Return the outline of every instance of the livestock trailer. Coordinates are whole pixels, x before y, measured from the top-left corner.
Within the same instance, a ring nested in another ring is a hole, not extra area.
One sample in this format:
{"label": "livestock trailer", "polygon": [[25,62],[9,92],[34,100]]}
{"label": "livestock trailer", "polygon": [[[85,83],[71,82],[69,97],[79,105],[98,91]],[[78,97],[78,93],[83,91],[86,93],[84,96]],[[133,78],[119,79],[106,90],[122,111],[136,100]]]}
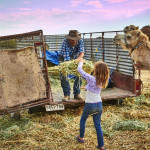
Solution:
{"label": "livestock trailer", "polygon": [[[85,102],[74,99],[72,95],[70,100],[66,102],[62,102],[63,93],[60,89],[57,91],[52,89],[50,82],[51,78],[48,73],[48,70],[46,56],[46,45],[50,46],[49,47],[48,51],[59,51],[65,35],[44,35],[42,30],[36,31],[20,34],[5,36],[0,36],[0,52],[2,58],[7,57],[5,59],[1,59],[0,64],[0,114],[10,113],[24,109],[30,108],[38,106],[45,106],[47,111],[59,110],[63,110],[65,105],[75,105],[82,104]],[[103,32],[81,33],[84,43],[85,52],[84,59],[96,61],[100,60],[105,62],[108,66],[110,70],[111,74],[111,85],[100,93],[103,100],[109,100],[120,99],[128,97],[133,97],[137,96],[141,94],[141,88],[140,69],[136,70],[133,66],[131,58],[127,50],[123,50],[120,46],[113,44],[113,37],[117,34],[123,31],[109,31],[107,32]],[[85,90],[81,90],[81,95],[85,98]],[[11,77],[15,78],[10,80]]]}
{"label": "livestock trailer", "polygon": [[[105,100],[122,99],[128,97],[132,97],[137,96],[141,94],[141,85],[142,83],[140,77],[140,69],[135,69],[133,65],[131,57],[129,55],[128,50],[123,50],[120,46],[113,43],[113,39],[115,35],[119,33],[119,34],[123,32],[121,31],[109,31],[105,32],[97,32],[85,33],[81,33],[81,35],[84,41],[84,45],[85,51],[84,59],[89,60],[96,61],[100,60],[106,63],[108,66],[110,70],[111,74],[111,88],[110,86],[101,92],[102,99]],[[65,35],[45,35],[45,42],[46,42],[48,46],[50,51],[59,51]],[[53,97],[58,101],[61,101],[60,98],[57,93],[53,93]],[[83,97],[85,97],[85,93],[83,89],[82,93]]]}

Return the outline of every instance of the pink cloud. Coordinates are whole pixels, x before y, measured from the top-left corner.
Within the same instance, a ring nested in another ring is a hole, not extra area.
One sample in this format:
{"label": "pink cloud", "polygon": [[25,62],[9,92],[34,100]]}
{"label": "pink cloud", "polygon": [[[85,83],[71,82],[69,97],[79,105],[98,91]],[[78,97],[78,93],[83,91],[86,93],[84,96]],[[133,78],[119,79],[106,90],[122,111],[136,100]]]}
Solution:
{"label": "pink cloud", "polygon": [[21,3],[26,4],[30,4],[32,2],[28,1],[24,1]]}
{"label": "pink cloud", "polygon": [[48,11],[55,15],[62,15],[67,12],[65,11],[67,10],[57,9],[59,8],[54,8],[50,11]]}
{"label": "pink cloud", "polygon": [[110,3],[121,3],[129,0],[102,0],[107,2]]}
{"label": "pink cloud", "polygon": [[15,12],[6,14],[1,13],[0,16],[0,20],[3,21],[17,21],[21,20],[24,22],[31,20],[30,21],[39,23],[41,20],[47,24],[47,22],[53,22],[53,24],[58,23],[60,26],[60,24],[64,24],[66,22],[76,22],[76,20],[83,22],[87,22],[91,20],[111,20],[119,18],[129,18],[136,15],[140,14],[140,13],[149,9],[150,9],[150,4],[148,5],[141,5],[141,3],[134,8],[136,9],[133,9],[128,6],[123,6],[119,8],[102,8],[101,4],[100,6],[98,7],[102,9],[79,10],[74,11],[72,10],[66,10],[54,8],[50,10],[42,9],[38,9],[32,10],[29,8],[20,8],[21,11],[19,12]]}
{"label": "pink cloud", "polygon": [[19,8],[19,10],[24,11],[30,11],[32,9],[28,8]]}
{"label": "pink cloud", "polygon": [[[135,2],[136,1],[131,1],[127,4],[121,5],[120,7],[116,6],[112,8],[112,7],[107,6],[106,8],[104,4],[103,8],[102,5],[99,1],[95,0],[97,1],[90,1],[85,5],[91,5],[97,8],[101,8],[102,9],[97,9],[79,10],[66,10],[62,9],[54,8],[50,10],[42,9],[36,9],[32,10],[29,8],[19,8],[20,12],[14,12],[10,14],[9,12],[8,14],[2,13],[0,15],[0,20],[23,20],[37,20],[39,19],[44,21],[44,23],[46,19],[46,22],[51,20],[55,23],[56,22],[58,22],[62,24],[65,22],[69,22],[67,21],[74,22],[75,19],[80,20],[86,22],[85,20],[87,20],[87,23],[90,19],[95,20],[93,19],[100,20],[107,20],[121,18],[129,18],[133,16],[137,15],[149,9],[150,9],[150,2],[149,0],[142,2],[140,0]],[[85,2],[85,0],[80,0],[83,2]]]}
{"label": "pink cloud", "polygon": [[5,19],[9,17],[1,13],[0,14],[0,20],[2,21],[6,21],[8,19]]}
{"label": "pink cloud", "polygon": [[[81,27],[84,28],[82,29],[91,27],[94,31],[94,24],[100,24],[96,26],[98,26],[105,22],[105,21],[110,22],[113,20],[113,22],[117,22],[119,24],[118,20],[127,20],[133,16],[137,16],[146,11],[150,9],[150,1],[148,0],[143,2],[139,1],[134,1],[120,5],[120,7],[117,5],[113,7],[109,6],[105,7],[105,5],[102,7],[101,5],[98,7],[102,9],[98,9],[92,8],[93,9],[67,10],[55,8],[54,8],[50,10],[42,9],[32,9],[20,8],[20,12],[14,10],[19,8],[14,8],[13,13],[7,12],[9,13],[0,13],[0,28],[2,28],[6,26],[10,26],[7,28],[13,28],[13,30],[9,30],[1,31],[6,34],[11,34],[8,32],[14,32],[19,33],[29,31],[33,31],[38,29],[42,29],[43,31],[47,31],[50,33],[44,33],[44,34],[63,33],[67,33],[70,28],[73,29],[80,29]],[[95,6],[90,4],[94,4],[89,2],[89,6]],[[88,1],[82,1],[84,3],[83,4]],[[90,1],[93,2],[95,1]]]}
{"label": "pink cloud", "polygon": [[85,4],[87,5],[94,6],[96,8],[102,8],[103,6],[102,2],[101,4],[100,1],[96,0],[97,1],[90,1]]}
{"label": "pink cloud", "polygon": [[80,5],[82,3],[86,1],[87,0],[74,0],[70,1],[72,7],[76,7]]}

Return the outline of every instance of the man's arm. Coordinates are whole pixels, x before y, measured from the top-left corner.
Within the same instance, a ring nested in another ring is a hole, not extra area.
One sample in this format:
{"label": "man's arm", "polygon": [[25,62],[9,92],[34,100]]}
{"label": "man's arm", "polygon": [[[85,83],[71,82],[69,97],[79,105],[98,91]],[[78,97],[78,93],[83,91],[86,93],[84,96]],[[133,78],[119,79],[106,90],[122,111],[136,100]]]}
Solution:
{"label": "man's arm", "polygon": [[83,58],[84,54],[84,52],[81,52],[78,57],[77,59]]}
{"label": "man's arm", "polygon": [[80,39],[79,42],[80,42],[79,51],[78,59],[83,58],[84,54],[84,43],[83,39]]}

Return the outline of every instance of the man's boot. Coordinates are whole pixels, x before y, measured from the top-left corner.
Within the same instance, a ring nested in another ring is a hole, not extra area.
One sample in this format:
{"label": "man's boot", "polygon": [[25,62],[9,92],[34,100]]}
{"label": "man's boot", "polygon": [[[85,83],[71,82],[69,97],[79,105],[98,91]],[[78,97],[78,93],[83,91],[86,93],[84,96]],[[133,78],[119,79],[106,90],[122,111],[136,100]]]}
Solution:
{"label": "man's boot", "polygon": [[69,100],[70,98],[70,96],[64,96],[64,98],[62,98],[62,101],[65,102]]}
{"label": "man's boot", "polygon": [[83,99],[80,94],[76,94],[78,95],[74,95],[74,99],[80,100],[84,100]]}

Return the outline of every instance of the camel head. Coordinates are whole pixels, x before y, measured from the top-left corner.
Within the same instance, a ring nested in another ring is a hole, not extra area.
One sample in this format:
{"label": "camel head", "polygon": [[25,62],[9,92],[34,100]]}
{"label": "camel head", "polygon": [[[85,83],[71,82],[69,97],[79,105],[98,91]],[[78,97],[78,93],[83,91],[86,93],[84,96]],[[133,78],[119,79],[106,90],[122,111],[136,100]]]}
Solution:
{"label": "camel head", "polygon": [[114,37],[113,42],[116,44],[121,44],[124,39],[124,34],[118,34]]}
{"label": "camel head", "polygon": [[123,31],[125,32],[123,33],[128,33],[130,31],[134,30],[138,30],[139,28],[139,26],[129,25],[130,26],[126,26]]}
{"label": "camel head", "polygon": [[115,44],[120,45],[122,45],[120,46],[124,49],[128,49],[126,48],[128,47],[125,40],[125,34],[118,34],[114,37],[113,41]]}
{"label": "camel head", "polygon": [[136,46],[141,42],[148,42],[148,37],[139,30],[133,30],[127,33],[125,39],[126,37],[127,44],[131,46],[132,47]]}
{"label": "camel head", "polygon": [[119,34],[115,36],[113,40],[115,44],[117,44],[122,45],[120,46],[124,49],[129,49],[135,46],[141,42],[145,42],[146,40],[148,43],[148,37],[139,30],[133,30],[131,31],[130,31],[126,34]]}

